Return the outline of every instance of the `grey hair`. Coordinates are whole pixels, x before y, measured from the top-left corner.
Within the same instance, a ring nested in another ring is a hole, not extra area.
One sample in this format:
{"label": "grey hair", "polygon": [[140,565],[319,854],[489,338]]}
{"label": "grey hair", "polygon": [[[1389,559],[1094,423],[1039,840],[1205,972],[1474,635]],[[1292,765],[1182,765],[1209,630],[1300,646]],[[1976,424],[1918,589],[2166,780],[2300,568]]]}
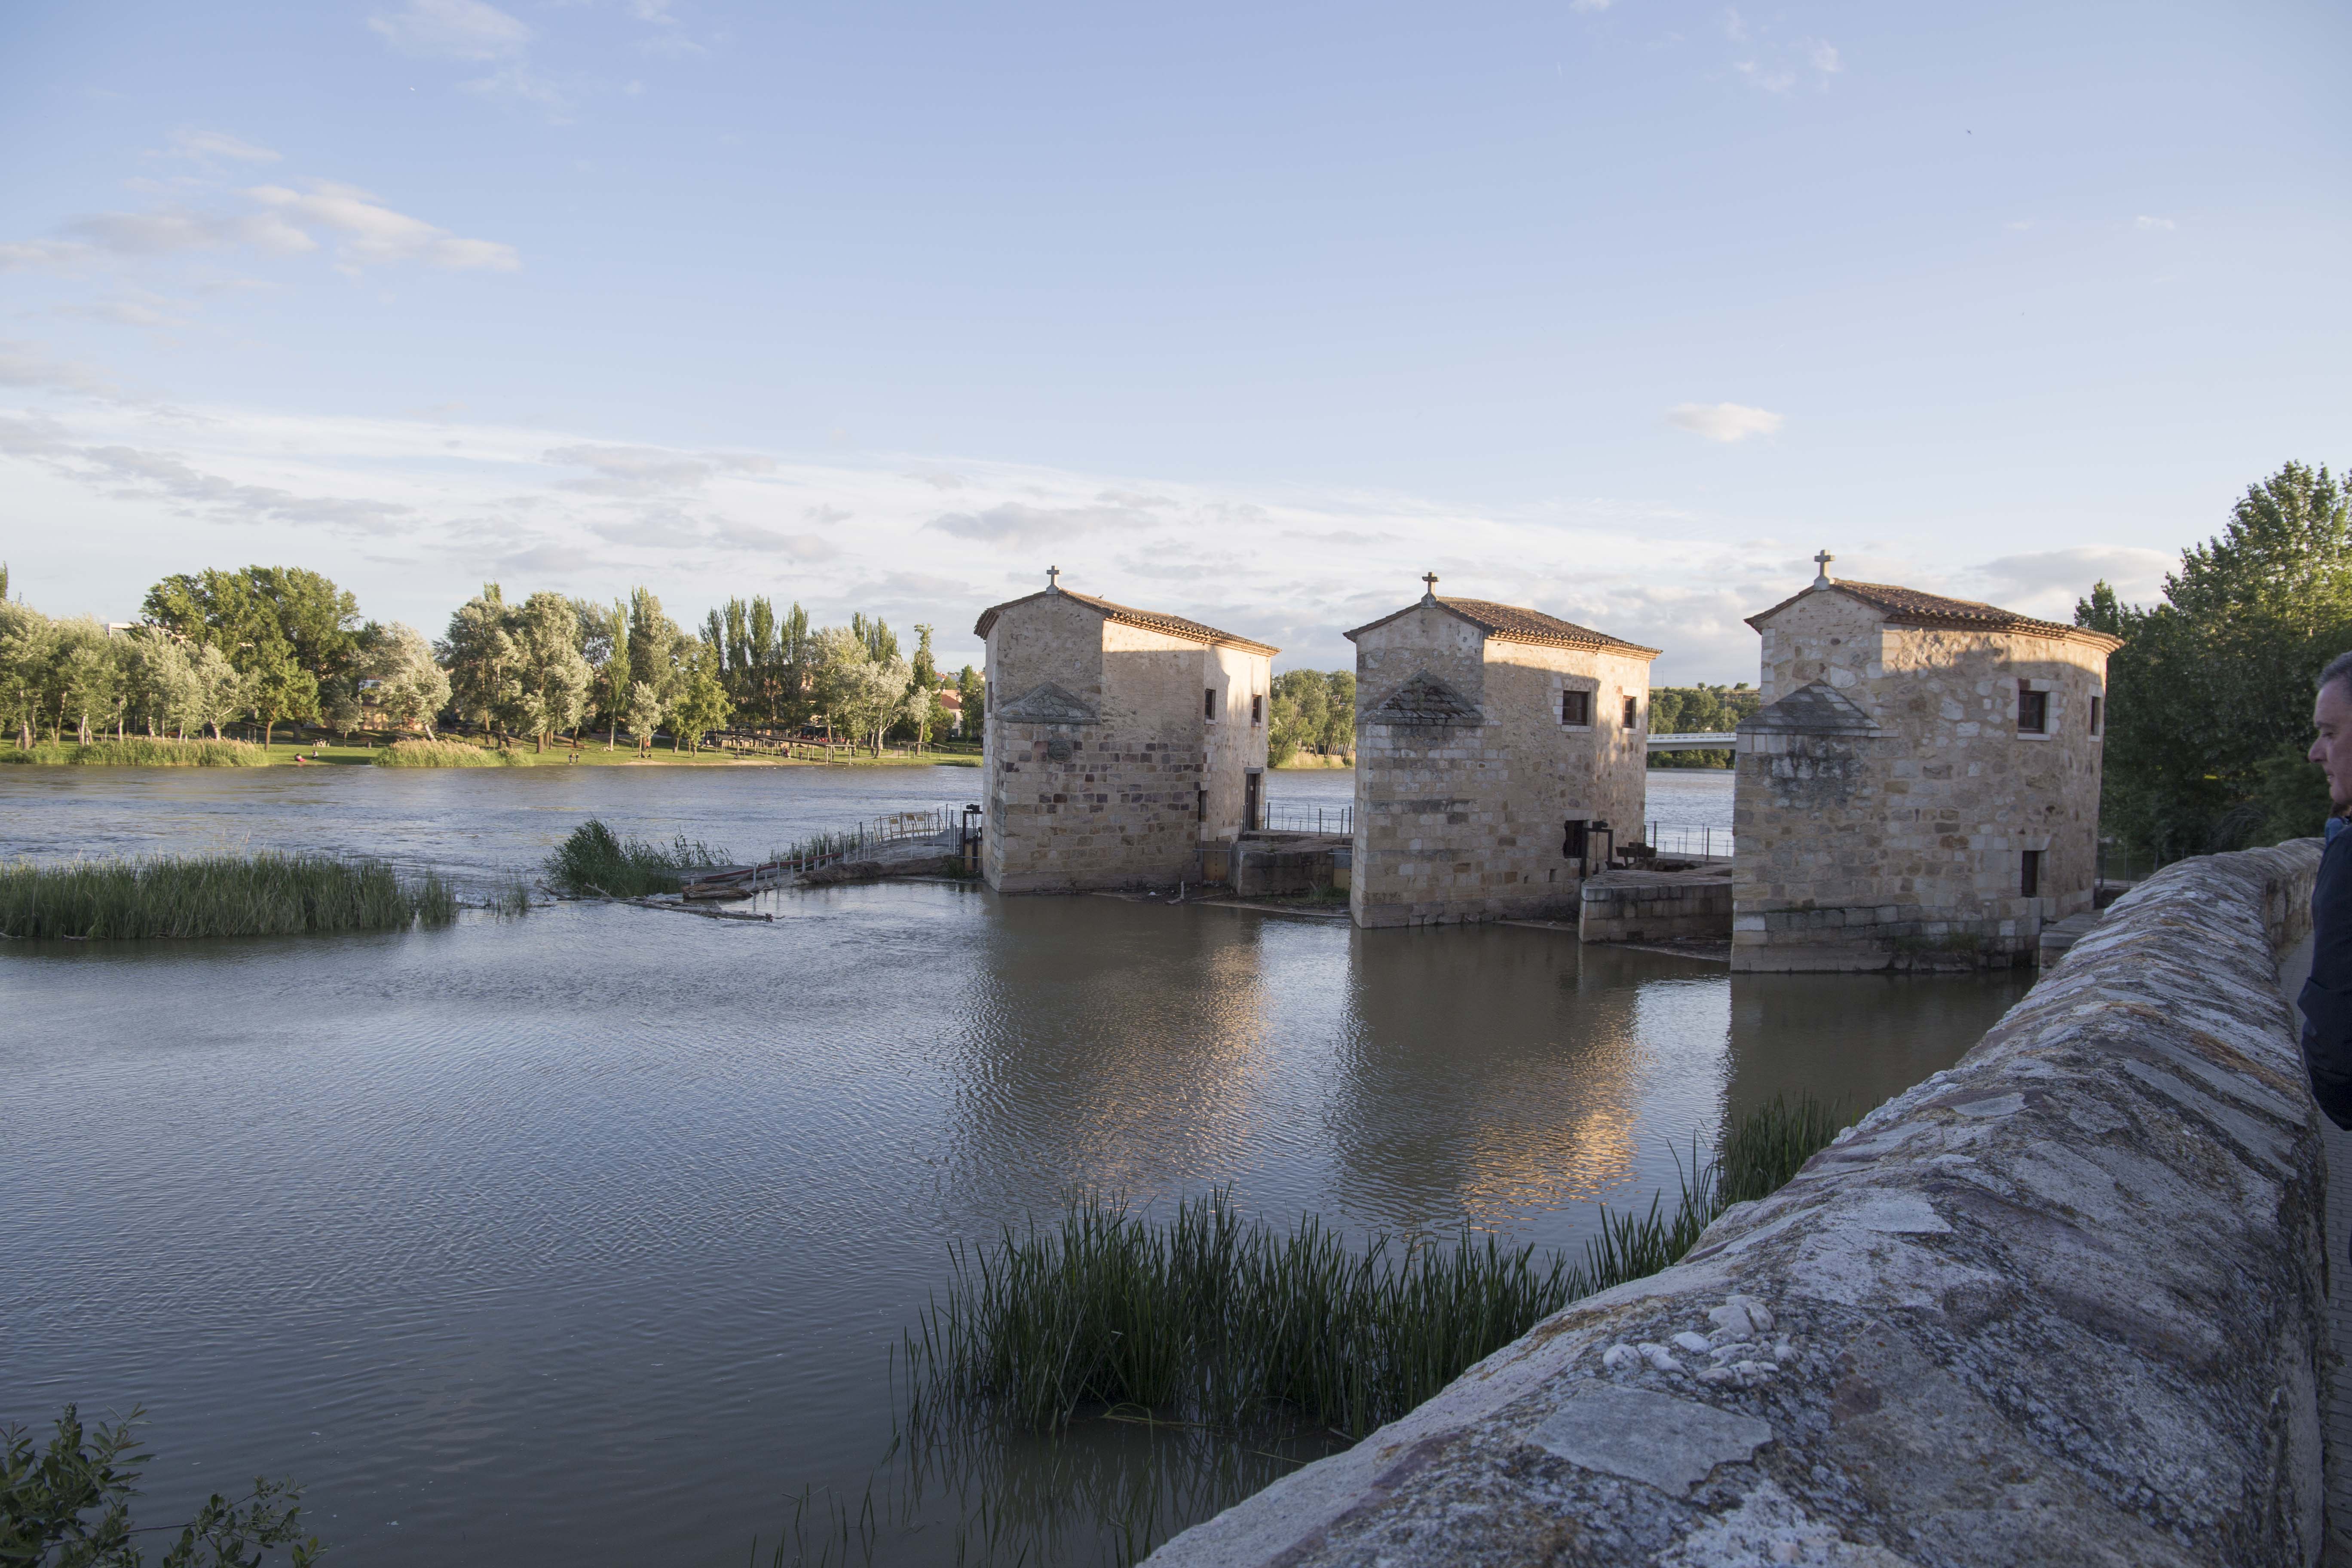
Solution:
{"label": "grey hair", "polygon": [[2320,673],[2315,683],[2315,690],[2323,692],[2330,686],[2340,681],[2352,681],[2352,651],[2338,655],[2329,661]]}

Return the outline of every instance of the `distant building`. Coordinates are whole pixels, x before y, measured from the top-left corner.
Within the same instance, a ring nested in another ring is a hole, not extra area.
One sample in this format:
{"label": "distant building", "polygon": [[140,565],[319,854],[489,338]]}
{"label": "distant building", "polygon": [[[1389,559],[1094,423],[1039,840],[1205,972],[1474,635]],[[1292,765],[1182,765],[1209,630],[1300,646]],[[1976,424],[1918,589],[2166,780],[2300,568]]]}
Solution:
{"label": "distant building", "polygon": [[1045,591],[992,607],[974,628],[986,644],[983,758],[986,820],[982,868],[989,886],[1008,893],[1174,884],[1198,879],[1201,845],[1229,842],[1263,819],[1271,658],[1277,648],[1179,617],[1129,607],[1059,588],[1055,570]]}
{"label": "distant building", "polygon": [[1998,966],[2032,961],[2042,924],[2090,908],[2094,900],[2106,660],[2120,641],[2100,633],[1906,588],[1829,579],[1827,552],[1810,588],[1748,620],[1761,635],[1761,710],[1739,725],[1735,784],[1734,969],[1756,971]]}
{"label": "distant building", "polygon": [[1433,574],[1420,602],[1346,634],[1357,646],[1357,774],[1349,905],[1359,926],[1386,926],[1558,915],[1573,918],[1582,876],[1601,869],[1610,846],[1638,837],[1644,800],[1649,666],[1659,652],[1531,609],[1477,600],[1436,597]]}

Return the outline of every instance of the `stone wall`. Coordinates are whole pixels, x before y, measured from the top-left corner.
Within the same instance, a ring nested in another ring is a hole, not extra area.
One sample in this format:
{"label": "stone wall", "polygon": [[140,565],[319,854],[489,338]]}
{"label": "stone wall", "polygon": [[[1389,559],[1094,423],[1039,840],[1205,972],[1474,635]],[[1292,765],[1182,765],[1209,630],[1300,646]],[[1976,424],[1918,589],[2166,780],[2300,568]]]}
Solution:
{"label": "stone wall", "polygon": [[[1013,892],[1173,885],[1200,875],[1196,853],[1202,839],[1231,838],[1241,831],[1244,774],[1265,763],[1265,729],[1249,723],[1250,696],[1269,689],[1268,658],[1113,621],[1069,595],[1043,595],[1003,607],[987,637],[987,712],[982,761],[987,815],[982,871],[992,888]],[[1206,720],[1203,692],[1219,690],[1219,721]],[[1226,716],[1238,700],[1240,723]]]}
{"label": "stone wall", "polygon": [[1698,940],[1727,944],[1733,922],[1733,889],[1728,866],[1686,871],[1613,870],[1588,879],[1581,887],[1579,922],[1580,941],[1587,942]]}
{"label": "stone wall", "polygon": [[[1733,964],[1740,970],[1940,967],[2032,963],[2041,926],[2090,908],[2095,887],[2102,739],[2090,731],[2091,699],[2104,693],[2105,654],[2099,647],[2053,636],[1885,626],[1880,612],[1840,593],[1816,591],[1782,608],[1762,632],[1764,710],[1741,725],[1735,797],[1738,920]],[[2038,736],[2017,731],[2020,680],[2048,695],[2048,731]],[[2022,893],[2022,854],[2040,854],[2038,893]],[[1817,709],[1812,725],[1788,722],[1782,699]],[[1832,710],[1860,721],[1831,722]]]}
{"label": "stone wall", "polygon": [[2323,1152],[2273,956],[2301,933],[2318,842],[2176,864],[2134,890],[1958,1064],[1869,1115],[1775,1196],[1726,1214],[1677,1267],[1575,1304],[1487,1359],[1407,1417],[1174,1539],[1150,1560],[1162,1568],[1530,1563],[1715,1568],[1790,1563],[1863,1568],[2314,1563],[2323,1539],[2320,1415],[2325,1290]]}
{"label": "stone wall", "polygon": [[[1358,636],[1357,778],[1351,911],[1360,926],[1383,926],[1573,915],[1581,862],[1562,857],[1562,824],[1570,818],[1608,821],[1622,844],[1639,836],[1645,789],[1648,660],[1637,655],[1518,643],[1487,636],[1457,616],[1426,604]],[[1457,721],[1388,722],[1393,695],[1416,676],[1427,676],[1467,705]],[[1591,723],[1570,727],[1560,722],[1560,693],[1572,686],[1591,694]],[[1636,725],[1622,726],[1622,703],[1635,699]]]}

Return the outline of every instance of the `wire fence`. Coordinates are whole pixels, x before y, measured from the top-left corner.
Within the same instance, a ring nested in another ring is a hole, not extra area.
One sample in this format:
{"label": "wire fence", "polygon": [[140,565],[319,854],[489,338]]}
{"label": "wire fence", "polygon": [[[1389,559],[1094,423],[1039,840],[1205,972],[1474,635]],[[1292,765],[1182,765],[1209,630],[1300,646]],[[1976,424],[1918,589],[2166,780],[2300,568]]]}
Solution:
{"label": "wire fence", "polygon": [[1344,835],[1352,834],[1352,806],[1286,806],[1269,803],[1264,809],[1265,820],[1262,830],[1272,832],[1291,832]]}
{"label": "wire fence", "polygon": [[1650,822],[1644,842],[1662,856],[1684,858],[1728,858],[1734,854],[1734,835],[1729,827],[1704,826],[1675,825]]}

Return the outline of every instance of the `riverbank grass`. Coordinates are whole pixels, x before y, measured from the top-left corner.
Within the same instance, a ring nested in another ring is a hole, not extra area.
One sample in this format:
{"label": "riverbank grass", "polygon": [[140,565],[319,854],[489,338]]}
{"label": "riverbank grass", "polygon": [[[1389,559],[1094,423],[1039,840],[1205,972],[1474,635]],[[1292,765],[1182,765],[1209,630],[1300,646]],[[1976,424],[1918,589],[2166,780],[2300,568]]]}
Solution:
{"label": "riverbank grass", "polygon": [[1100,1195],[1074,1197],[1055,1226],[1004,1231],[997,1247],[954,1253],[950,1285],[906,1344],[918,1411],[955,1407],[1036,1431],[1066,1426],[1079,1412],[1132,1408],[1234,1431],[1286,1424],[1328,1429],[1353,1441],[1431,1397],[1464,1371],[1580,1298],[1670,1266],[1728,1205],[1777,1190],[1845,1124],[1835,1110],[1810,1099],[1768,1105],[1734,1120],[1711,1159],[1695,1162],[1672,1211],[1657,1197],[1645,1213],[1609,1215],[1580,1260],[1465,1232],[1449,1240],[1400,1245],[1381,1234],[1355,1247],[1311,1215],[1286,1230],[1239,1215],[1223,1190],[1185,1200],[1161,1220]]}
{"label": "riverbank grass", "polygon": [[131,939],[251,936],[396,930],[450,925],[458,907],[453,890],[435,874],[404,884],[383,861],[268,854],[40,864],[0,864],[0,935],[22,939]]}
{"label": "riverbank grass", "polygon": [[633,837],[623,839],[599,819],[590,818],[574,830],[546,863],[547,879],[557,890],[583,897],[629,898],[679,891],[683,872],[728,862],[725,853],[678,835],[667,848]]}
{"label": "riverbank grass", "polygon": [[86,745],[76,742],[37,742],[31,752],[11,747],[0,751],[0,763],[59,765],[167,767],[254,767],[266,765],[269,759],[262,747],[243,741],[128,737],[121,740],[100,740]]}
{"label": "riverbank grass", "polygon": [[380,766],[415,768],[528,766],[528,759],[516,752],[499,752],[457,740],[401,740],[373,752],[373,764]]}

